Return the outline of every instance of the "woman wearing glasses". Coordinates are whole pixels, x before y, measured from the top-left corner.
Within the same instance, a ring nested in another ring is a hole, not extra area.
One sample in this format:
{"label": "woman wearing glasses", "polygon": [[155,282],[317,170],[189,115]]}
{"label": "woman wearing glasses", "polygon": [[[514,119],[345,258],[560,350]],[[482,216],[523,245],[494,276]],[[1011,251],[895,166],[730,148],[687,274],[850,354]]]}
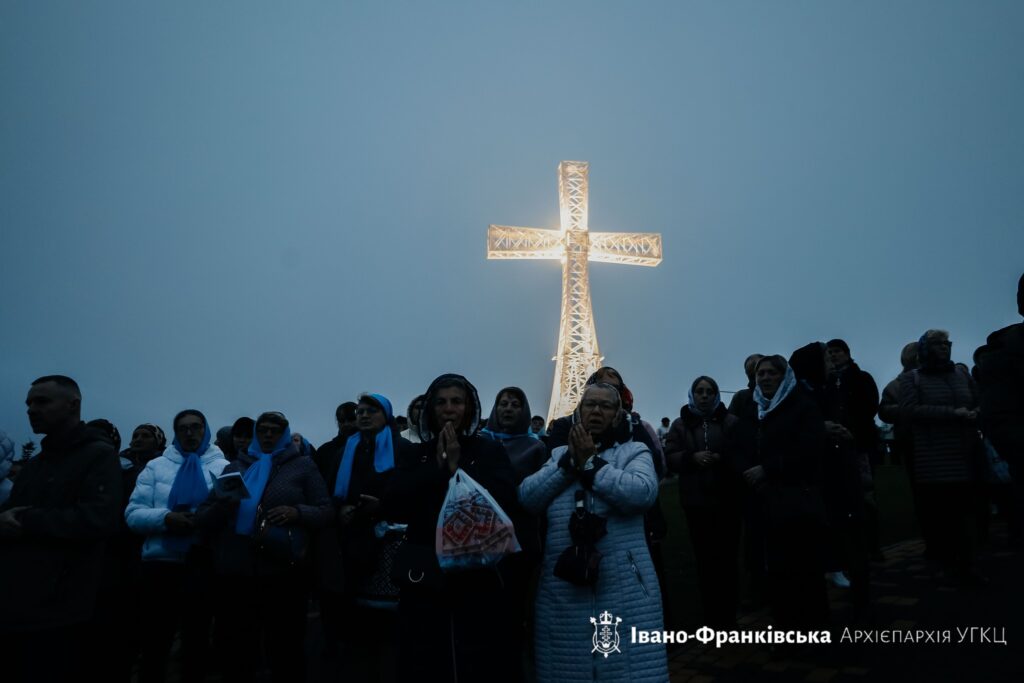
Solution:
{"label": "woman wearing glasses", "polygon": [[184,410],[173,419],[174,442],[164,453],[148,462],[139,474],[125,513],[127,525],[135,533],[145,536],[140,574],[141,602],[146,607],[141,626],[141,662],[139,678],[141,683],[164,680],[166,664],[175,633],[180,625],[183,663],[182,680],[202,681],[206,667],[207,634],[211,617],[206,563],[198,550],[194,511],[208,497],[211,477],[219,476],[228,463],[220,449],[212,443],[209,426],[204,415],[199,410]]}
{"label": "woman wearing glasses", "polygon": [[615,435],[622,417],[620,394],[614,385],[598,382],[585,389],[566,446],[557,447],[543,467],[519,485],[519,500],[530,513],[547,516],[547,534],[540,582],[536,603],[535,634],[537,681],[564,681],[577,672],[589,681],[668,681],[666,653],[663,643],[618,643],[630,637],[629,629],[662,631],[663,619],[659,584],[645,541],[644,512],[653,505],[658,493],[658,480],[649,448],[640,441],[617,442]]}
{"label": "woman wearing glasses", "polygon": [[308,594],[307,554],[312,531],[329,525],[333,515],[324,481],[312,459],[302,456],[292,440],[287,418],[279,412],[266,412],[256,420],[253,439],[247,451],[238,453],[238,458],[225,469],[224,475],[239,474],[249,495],[240,500],[218,489],[197,512],[198,523],[204,528],[219,530],[215,551],[220,601],[217,620],[223,648],[220,654],[226,681],[253,681],[259,657],[258,644],[263,641],[265,657],[273,682],[305,680],[304,640]]}

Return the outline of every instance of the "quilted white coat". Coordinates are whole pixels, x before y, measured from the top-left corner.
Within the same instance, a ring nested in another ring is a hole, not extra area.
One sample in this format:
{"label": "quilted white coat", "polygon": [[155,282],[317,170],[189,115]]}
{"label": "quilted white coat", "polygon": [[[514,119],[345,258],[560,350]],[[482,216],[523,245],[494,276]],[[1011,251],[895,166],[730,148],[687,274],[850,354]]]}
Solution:
{"label": "quilted white coat", "polygon": [[[608,681],[642,683],[666,683],[669,679],[664,644],[630,643],[631,629],[662,631],[663,623],[660,588],[645,540],[643,513],[653,505],[658,492],[658,481],[649,449],[640,442],[627,442],[602,452],[599,456],[608,463],[597,471],[587,503],[593,512],[607,519],[607,535],[597,542],[597,549],[603,554],[596,586],[578,587],[554,576],[553,571],[560,554],[571,545],[568,522],[575,507],[576,491],[583,487],[576,475],[557,465],[567,447],[556,448],[545,466],[522,482],[518,491],[521,504],[535,515],[546,515],[548,528],[541,578],[536,601],[535,623],[537,680],[541,683],[556,682]],[[592,616],[598,620],[605,611],[623,620],[617,626],[620,651],[604,656],[600,651],[594,652]]]}

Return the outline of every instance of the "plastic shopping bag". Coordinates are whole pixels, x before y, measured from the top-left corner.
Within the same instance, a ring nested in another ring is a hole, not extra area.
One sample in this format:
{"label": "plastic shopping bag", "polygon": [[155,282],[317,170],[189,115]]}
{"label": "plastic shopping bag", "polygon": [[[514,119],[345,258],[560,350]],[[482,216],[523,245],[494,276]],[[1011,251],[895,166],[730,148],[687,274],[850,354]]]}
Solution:
{"label": "plastic shopping bag", "polygon": [[460,468],[450,477],[448,490],[438,518],[436,534],[436,554],[442,571],[456,571],[493,565],[506,555],[519,552],[521,548],[516,537],[511,519],[486,490]]}

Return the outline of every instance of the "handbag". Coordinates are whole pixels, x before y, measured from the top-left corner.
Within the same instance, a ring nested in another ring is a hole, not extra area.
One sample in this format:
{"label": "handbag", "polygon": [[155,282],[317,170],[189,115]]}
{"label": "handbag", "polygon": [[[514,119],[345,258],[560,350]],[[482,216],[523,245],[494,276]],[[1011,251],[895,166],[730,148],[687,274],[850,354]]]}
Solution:
{"label": "handbag", "polygon": [[261,505],[257,507],[256,524],[256,531],[254,537],[256,548],[259,554],[281,564],[292,566],[303,564],[307,561],[309,554],[309,537],[307,532],[303,527],[273,525],[268,522]]}
{"label": "handbag", "polygon": [[596,543],[607,534],[607,520],[587,509],[587,494],[582,488],[575,492],[575,509],[569,520],[569,528],[572,544],[560,554],[553,571],[554,576],[578,586],[590,586],[596,584],[598,580],[600,563],[604,555],[596,548]]}

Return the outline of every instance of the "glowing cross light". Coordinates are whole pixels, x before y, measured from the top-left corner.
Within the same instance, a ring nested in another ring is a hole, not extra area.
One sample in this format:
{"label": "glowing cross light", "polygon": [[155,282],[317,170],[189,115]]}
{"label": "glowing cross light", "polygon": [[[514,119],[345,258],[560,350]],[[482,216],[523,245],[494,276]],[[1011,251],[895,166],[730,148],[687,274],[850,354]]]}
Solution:
{"label": "glowing cross light", "polygon": [[661,235],[656,233],[626,233],[588,232],[588,162],[564,161],[558,165],[561,230],[489,225],[487,259],[560,259],[562,263],[562,305],[555,373],[548,414],[548,421],[570,414],[579,401],[585,381],[600,365],[603,359],[598,347],[589,286],[588,261],[650,266],[657,266],[662,260]]}

